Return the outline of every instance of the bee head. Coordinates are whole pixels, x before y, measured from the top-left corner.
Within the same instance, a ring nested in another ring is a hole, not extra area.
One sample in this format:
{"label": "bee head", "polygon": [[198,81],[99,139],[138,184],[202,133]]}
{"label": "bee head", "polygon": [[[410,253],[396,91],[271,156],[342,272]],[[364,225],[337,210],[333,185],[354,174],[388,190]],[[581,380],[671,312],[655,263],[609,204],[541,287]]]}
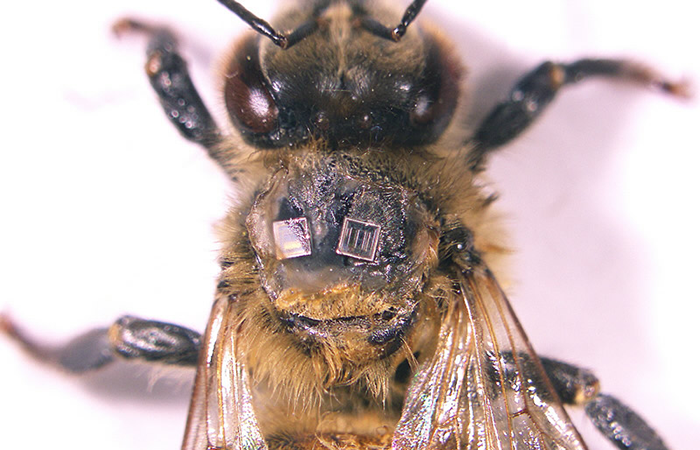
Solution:
{"label": "bee head", "polygon": [[230,117],[245,139],[257,147],[276,148],[297,144],[310,139],[325,140],[330,147],[345,148],[358,145],[375,146],[411,146],[431,143],[440,136],[452,117],[458,100],[461,68],[454,53],[438,36],[413,26],[398,43],[374,34],[363,25],[367,16],[382,17],[382,11],[369,12],[358,6],[337,2],[320,11],[307,8],[295,13],[282,15],[277,25],[278,29],[291,30],[302,28],[310,20],[316,29],[289,49],[283,49],[260,36],[250,36],[243,39],[236,48],[226,68],[224,95]]}

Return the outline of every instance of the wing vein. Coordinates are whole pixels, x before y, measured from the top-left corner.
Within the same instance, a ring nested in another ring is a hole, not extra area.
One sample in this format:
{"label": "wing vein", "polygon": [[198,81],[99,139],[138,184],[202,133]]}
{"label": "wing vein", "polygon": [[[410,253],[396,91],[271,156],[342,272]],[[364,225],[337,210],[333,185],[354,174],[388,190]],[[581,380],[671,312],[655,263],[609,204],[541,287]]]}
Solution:
{"label": "wing vein", "polygon": [[[497,338],[494,327],[478,288],[471,277],[467,277],[467,283],[472,295],[467,298],[473,299],[474,305],[481,314],[494,347],[493,350],[496,356],[500,354]],[[478,327],[476,318],[469,301],[465,301],[472,325],[471,329],[476,343],[476,348],[485,350],[486,346],[483,339],[476,331]],[[499,380],[499,387],[507,411],[508,409],[508,397],[505,389],[506,381],[504,375],[505,371],[502,365],[500,358],[496,358],[499,365],[499,369],[497,373]],[[494,414],[493,399],[486,395],[484,401],[487,405],[486,409],[493,428],[489,431],[497,430],[496,421]],[[477,354],[477,373],[482,385],[487,376],[485,375],[482,360]],[[508,436],[512,436],[513,427],[509,420],[508,425]],[[501,448],[500,438],[497,434],[492,438]],[[510,447],[512,450],[512,441]]]}

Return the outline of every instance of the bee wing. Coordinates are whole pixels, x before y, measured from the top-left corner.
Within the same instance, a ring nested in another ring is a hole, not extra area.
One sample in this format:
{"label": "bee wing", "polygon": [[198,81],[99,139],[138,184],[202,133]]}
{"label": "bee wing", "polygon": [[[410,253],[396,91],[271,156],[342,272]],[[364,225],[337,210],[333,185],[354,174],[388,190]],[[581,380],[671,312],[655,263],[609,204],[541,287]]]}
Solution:
{"label": "bee wing", "polygon": [[394,435],[392,450],[415,449],[586,449],[585,445],[566,413],[529,342],[507,299],[491,272],[485,267],[477,267],[469,270],[460,271],[457,277],[459,289],[441,325],[439,342],[434,356],[420,368],[409,389],[402,414]]}
{"label": "bee wing", "polygon": [[232,313],[229,298],[221,298],[215,302],[204,338],[193,391],[182,450],[224,449],[229,450],[262,450],[267,448],[253,410],[250,386],[247,372],[241,360],[237,342],[238,326],[236,315]]}

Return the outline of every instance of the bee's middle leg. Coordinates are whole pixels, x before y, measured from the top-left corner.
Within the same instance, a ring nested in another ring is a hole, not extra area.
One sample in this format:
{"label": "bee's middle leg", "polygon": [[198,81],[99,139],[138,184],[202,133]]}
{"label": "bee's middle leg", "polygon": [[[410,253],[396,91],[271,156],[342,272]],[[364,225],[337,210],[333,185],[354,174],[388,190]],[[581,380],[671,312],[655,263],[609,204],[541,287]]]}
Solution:
{"label": "bee's middle leg", "polygon": [[578,405],[584,405],[586,413],[599,431],[618,448],[625,450],[668,450],[662,439],[644,419],[629,407],[613,396],[599,393],[599,380],[591,371],[556,360],[547,358],[540,358],[545,370],[560,398],[565,404]]}
{"label": "bee's middle leg", "polygon": [[201,345],[201,337],[199,333],[184,327],[168,323],[142,319],[131,316],[124,316],[120,318],[109,327],[93,329],[74,338],[64,345],[56,346],[42,344],[33,339],[17,326],[9,317],[2,315],[0,319],[0,331],[14,339],[32,356],[39,361],[69,372],[78,374],[98,369],[119,359],[188,367],[196,366]]}

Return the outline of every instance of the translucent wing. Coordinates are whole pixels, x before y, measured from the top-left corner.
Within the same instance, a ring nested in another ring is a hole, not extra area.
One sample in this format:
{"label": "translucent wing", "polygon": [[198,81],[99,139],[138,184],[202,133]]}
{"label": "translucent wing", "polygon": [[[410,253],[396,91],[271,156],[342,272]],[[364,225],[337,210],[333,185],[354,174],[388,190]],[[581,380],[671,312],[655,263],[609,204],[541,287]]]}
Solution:
{"label": "translucent wing", "polygon": [[400,420],[395,432],[392,446],[393,450],[416,449],[586,449],[585,445],[559,401],[540,363],[499,285],[489,270],[482,266],[458,272],[457,279],[459,288],[441,326],[439,343],[433,358],[422,366],[411,384]]}
{"label": "translucent wing", "polygon": [[258,450],[267,448],[253,410],[251,393],[247,373],[241,361],[237,342],[238,324],[236,315],[232,313],[229,298],[221,298],[215,302],[206,332],[198,366],[182,450],[208,450],[215,449],[238,450]]}

